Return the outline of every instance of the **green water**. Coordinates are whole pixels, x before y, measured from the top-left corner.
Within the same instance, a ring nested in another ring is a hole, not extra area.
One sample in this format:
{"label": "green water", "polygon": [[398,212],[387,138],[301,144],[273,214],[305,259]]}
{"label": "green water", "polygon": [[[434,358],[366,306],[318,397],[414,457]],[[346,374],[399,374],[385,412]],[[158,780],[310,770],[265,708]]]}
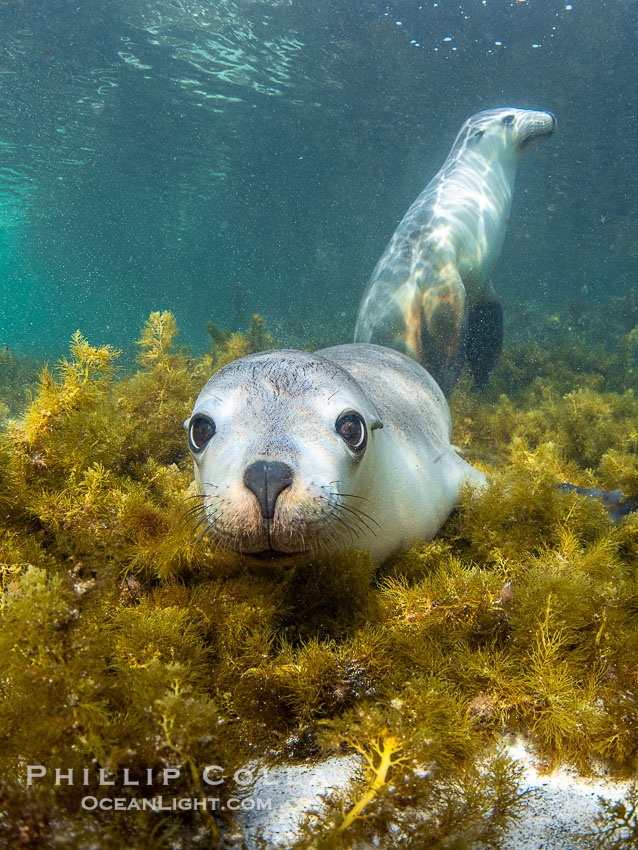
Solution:
{"label": "green water", "polygon": [[558,118],[557,134],[520,164],[510,228],[494,282],[505,303],[510,335],[530,333],[536,318],[576,310],[579,322],[598,321],[610,297],[628,295],[638,274],[638,171],[635,167],[636,8],[634,3],[470,0],[466,3],[289,0],[285,2],[161,0],[6,2],[0,3],[4,45],[0,54],[0,248],[4,260],[0,285],[0,342],[15,350],[53,358],[65,350],[71,333],[78,327],[94,341],[128,347],[151,310],[172,309],[182,330],[181,340],[199,350],[206,345],[205,320],[230,328],[244,327],[252,312],[262,312],[282,344],[299,344],[305,339],[350,340],[359,299],[379,255],[407,207],[440,166],[463,120],[481,109],[506,105],[552,110]]}

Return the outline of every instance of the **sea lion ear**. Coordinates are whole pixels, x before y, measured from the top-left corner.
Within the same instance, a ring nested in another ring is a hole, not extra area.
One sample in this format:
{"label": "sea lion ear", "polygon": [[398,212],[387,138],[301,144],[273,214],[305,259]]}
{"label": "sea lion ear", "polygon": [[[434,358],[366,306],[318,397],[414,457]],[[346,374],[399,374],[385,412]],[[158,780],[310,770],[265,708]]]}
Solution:
{"label": "sea lion ear", "polygon": [[370,421],[370,430],[373,431],[378,429],[382,429],[384,426],[380,419],[376,418],[375,418]]}

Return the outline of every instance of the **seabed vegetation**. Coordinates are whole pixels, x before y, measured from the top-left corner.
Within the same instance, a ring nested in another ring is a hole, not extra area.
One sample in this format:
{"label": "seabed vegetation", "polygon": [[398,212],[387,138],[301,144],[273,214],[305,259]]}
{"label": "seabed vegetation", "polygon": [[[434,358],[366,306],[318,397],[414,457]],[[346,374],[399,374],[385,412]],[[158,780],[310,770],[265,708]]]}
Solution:
{"label": "seabed vegetation", "polygon": [[[223,803],[238,792],[232,773],[249,762],[284,765],[358,753],[362,768],[342,794],[326,797],[324,811],[308,815],[295,847],[497,848],[521,801],[517,768],[498,745],[507,732],[526,735],[546,768],[567,760],[586,772],[601,759],[619,776],[635,777],[638,759],[638,513],[613,524],[601,502],[557,489],[558,481],[622,490],[627,498],[638,498],[638,409],[634,349],[638,330],[625,335],[617,349],[593,349],[584,342],[524,343],[507,348],[487,393],[474,394],[464,380],[451,397],[455,443],[492,481],[484,493],[467,493],[439,536],[378,567],[358,551],[289,568],[257,566],[220,552],[193,537],[188,519],[193,471],[181,425],[207,376],[234,357],[276,345],[257,316],[246,333],[230,333],[210,324],[211,350],[197,359],[175,345],[177,326],[171,313],[153,313],[140,334],[135,372],[118,371],[118,352],[74,334],[67,359],[41,372],[24,410],[16,414],[14,397],[0,400],[4,419],[0,467],[0,846],[8,848],[122,849],[241,847],[232,811]],[[638,839],[635,787],[626,802],[602,807],[597,833],[581,846],[634,847]],[[172,798],[220,797],[217,811],[150,811],[138,803],[161,795]],[[121,811],[81,808],[85,797],[124,799]],[[211,790],[201,778],[206,765],[223,765],[225,781]],[[14,365],[4,380],[15,395],[25,375]],[[47,766],[47,776],[27,786],[28,765]],[[54,781],[54,768],[76,771],[74,784]],[[162,771],[180,769],[179,777],[162,786]],[[114,785],[99,785],[100,770]]]}

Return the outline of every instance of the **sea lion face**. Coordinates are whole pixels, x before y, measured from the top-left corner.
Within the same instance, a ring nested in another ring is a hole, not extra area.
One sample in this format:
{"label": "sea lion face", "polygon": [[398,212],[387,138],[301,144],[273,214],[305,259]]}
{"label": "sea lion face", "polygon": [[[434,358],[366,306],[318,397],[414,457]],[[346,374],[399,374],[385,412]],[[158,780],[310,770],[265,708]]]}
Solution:
{"label": "sea lion face", "polygon": [[371,433],[378,424],[374,408],[354,378],[344,369],[317,356],[297,351],[273,351],[245,357],[224,367],[207,382],[196,402],[190,419],[186,421],[197,489],[201,502],[195,512],[200,536],[208,536],[217,547],[263,557],[281,557],[346,548],[345,541],[356,547],[369,532],[370,521],[363,512],[361,501],[353,495],[370,449]]}
{"label": "sea lion face", "polygon": [[554,116],[549,112],[510,108],[500,108],[481,112],[473,116],[464,123],[458,135],[450,156],[465,154],[474,151],[489,159],[502,157],[506,151],[518,156],[531,147],[549,137],[554,131],[556,124]]}

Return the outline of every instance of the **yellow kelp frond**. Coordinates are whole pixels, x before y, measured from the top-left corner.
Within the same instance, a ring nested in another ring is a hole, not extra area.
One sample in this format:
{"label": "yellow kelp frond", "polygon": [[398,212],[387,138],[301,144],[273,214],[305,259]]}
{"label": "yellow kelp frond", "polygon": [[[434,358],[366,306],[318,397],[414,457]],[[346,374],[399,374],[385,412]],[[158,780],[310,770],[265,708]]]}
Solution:
{"label": "yellow kelp frond", "polygon": [[179,331],[173,314],[168,311],[151,313],[142,331],[140,338],[136,343],[140,348],[136,361],[145,369],[151,369],[157,365],[169,371],[172,365],[172,356],[171,351],[173,342]]}
{"label": "yellow kelp frond", "polygon": [[208,322],[206,326],[211,339],[211,351],[204,357],[202,365],[204,372],[208,377],[220,368],[238,358],[262,351],[277,348],[277,342],[273,335],[266,330],[264,318],[258,314],[254,314],[251,319],[247,332],[238,331],[233,333],[220,329],[212,322]]}
{"label": "yellow kelp frond", "polygon": [[362,755],[365,763],[367,772],[364,791],[353,806],[347,813],[338,828],[338,832],[348,828],[356,818],[360,817],[365,809],[387,783],[389,769],[408,760],[400,754],[404,745],[395,737],[386,733],[382,733],[377,741],[369,745],[353,744],[354,749]]}
{"label": "yellow kelp frond", "polygon": [[58,380],[45,366],[39,378],[37,396],[30,406],[23,423],[22,430],[24,438],[30,442],[35,442],[42,432],[53,428],[58,418],[69,415],[83,407],[87,407],[105,392],[116,368],[115,361],[121,352],[108,345],[97,347],[91,346],[79,330],[73,334],[70,346],[71,359],[63,358],[57,366]]}
{"label": "yellow kelp frond", "polygon": [[58,369],[64,385],[69,392],[74,388],[77,392],[91,385],[95,386],[111,377],[115,369],[114,360],[119,356],[121,352],[109,345],[98,347],[91,346],[78,329],[72,336],[70,345],[71,359],[64,359],[59,363]]}
{"label": "yellow kelp frond", "polygon": [[57,376],[45,366],[39,377],[36,397],[31,403],[22,422],[13,422],[9,428],[8,441],[17,473],[24,478],[59,465],[70,468],[76,463],[78,442],[75,438],[71,440],[70,451],[60,445],[60,438],[74,422],[104,398],[110,386],[116,368],[115,361],[120,352],[109,345],[98,347],[91,346],[80,332],[76,331],[73,335],[70,346],[71,357],[62,359],[56,368]]}

